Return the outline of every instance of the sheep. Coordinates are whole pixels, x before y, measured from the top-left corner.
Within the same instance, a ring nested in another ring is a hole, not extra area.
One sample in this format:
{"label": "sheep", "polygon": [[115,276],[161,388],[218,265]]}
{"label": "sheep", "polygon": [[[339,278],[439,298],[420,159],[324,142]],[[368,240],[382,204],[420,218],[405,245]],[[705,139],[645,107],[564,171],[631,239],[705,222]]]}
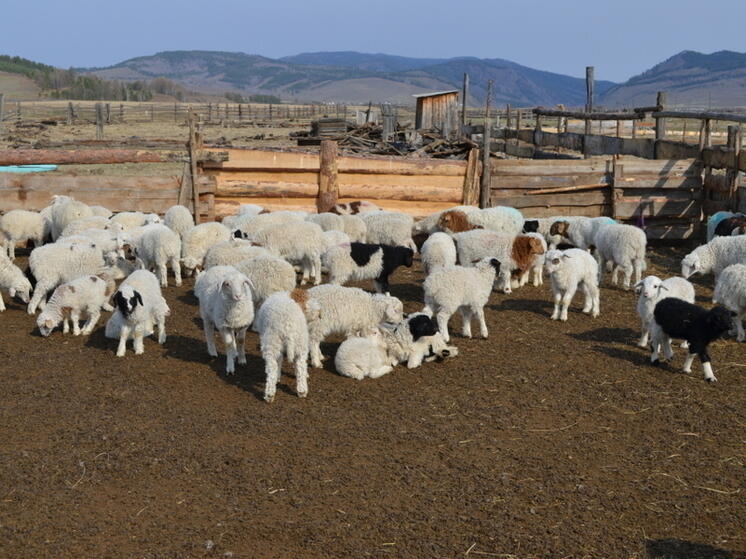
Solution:
{"label": "sheep", "polygon": [[366,238],[366,242],[372,244],[382,244],[394,246],[405,246],[416,252],[417,247],[412,238],[413,218],[405,214],[381,211],[379,212],[370,212],[360,215],[367,227]]}
{"label": "sheep", "polygon": [[721,221],[735,216],[736,214],[732,212],[728,211],[719,211],[709,217],[707,224],[707,242],[709,242],[716,236],[715,233],[716,230]]}
{"label": "sheep", "polygon": [[296,282],[296,274],[293,266],[283,259],[270,254],[252,257],[233,266],[250,280],[252,287],[252,295],[255,306],[259,306],[271,295],[279,291],[290,291],[294,289]]}
{"label": "sheep", "polygon": [[56,241],[61,235],[67,225],[76,220],[92,216],[93,213],[90,207],[83,203],[66,196],[55,196],[51,209],[51,233],[52,239]]}
{"label": "sheep", "polygon": [[413,262],[413,251],[408,247],[357,243],[351,243],[349,247],[345,246],[335,246],[327,250],[324,255],[324,262],[329,270],[329,282],[333,284],[342,284],[352,281],[360,281],[373,278],[377,293],[389,293],[389,276],[400,266],[411,267]]}
{"label": "sheep", "polygon": [[59,237],[62,238],[79,234],[88,229],[104,229],[111,224],[110,219],[94,215],[70,222],[61,233]]}
{"label": "sheep", "polygon": [[343,230],[349,237],[352,242],[365,242],[367,235],[367,227],[364,221],[359,217],[355,215],[350,215],[344,214],[340,216],[343,223]]}
{"label": "sheep", "polygon": [[0,244],[6,247],[8,256],[11,260],[15,260],[15,248],[17,243],[30,240],[34,242],[35,247],[40,247],[50,232],[51,224],[43,215],[37,212],[17,209],[9,211],[0,217]]}
{"label": "sheep", "polygon": [[28,314],[34,314],[38,308],[44,309],[45,303],[45,296],[58,285],[74,279],[82,275],[96,274],[104,270],[110,270],[116,280],[126,277],[135,267],[123,258],[110,254],[103,256],[101,250],[94,246],[63,243],[53,243],[34,249],[29,258],[29,269],[36,280],[36,285],[27,310]]}
{"label": "sheep", "polygon": [[469,215],[461,211],[455,210],[447,210],[449,211],[442,212],[436,224],[438,230],[449,234],[453,234],[478,229],[485,229],[482,225],[473,224],[469,219]]}
{"label": "sheep", "polygon": [[345,203],[337,203],[333,208],[329,210],[332,213],[336,213],[340,215],[353,215],[381,211],[381,208],[369,201],[362,200],[360,201],[356,201]]}
{"label": "sheep", "polygon": [[321,283],[321,255],[326,249],[326,240],[321,229],[317,224],[308,222],[298,222],[296,223],[274,225],[263,229],[255,235],[255,241],[271,252],[293,262],[299,262],[303,269],[301,284],[305,284],[310,275],[314,275],[314,285]]}
{"label": "sheep", "polygon": [[742,342],[746,340],[746,334],[743,327],[743,320],[746,315],[746,265],[742,264],[734,264],[724,269],[718,278],[715,287],[713,295],[713,303],[719,304],[736,313],[733,321],[736,331],[737,341]]}
{"label": "sheep", "polygon": [[459,210],[449,210],[441,214],[438,223],[439,229],[445,232],[456,233],[480,228],[498,232],[507,233],[515,236],[519,234],[523,227],[524,219],[521,213],[514,208],[505,206],[498,206],[479,210],[475,209],[467,213]]}
{"label": "sheep", "polygon": [[651,327],[652,350],[651,361],[656,366],[659,362],[659,348],[662,347],[665,359],[670,360],[673,356],[671,345],[671,338],[684,339],[688,344],[689,350],[682,371],[689,374],[694,357],[698,355],[702,363],[705,381],[716,382],[716,378],[713,373],[707,348],[710,343],[724,335],[731,327],[735,313],[721,306],[716,306],[708,311],[696,305],[677,298],[664,298],[656,304],[654,311],[654,320]]}
{"label": "sheep", "polygon": [[402,323],[392,326],[384,323],[378,327],[382,333],[386,342],[388,356],[393,358],[394,364],[406,363],[407,368],[412,369],[418,367],[423,363],[458,355],[458,349],[454,346],[448,346],[439,330],[437,323],[432,317],[422,312],[409,314]]}
{"label": "sheep", "polygon": [[163,223],[172,230],[179,235],[180,239],[183,239],[186,233],[193,228],[195,224],[191,211],[183,205],[173,205],[165,213]]}
{"label": "sheep", "polygon": [[149,214],[145,214],[141,212],[138,211],[134,212],[120,212],[110,218],[110,222],[120,224],[125,231],[151,224],[161,223],[161,219],[158,215],[153,213]]}
{"label": "sheep", "polygon": [[641,337],[637,345],[643,348],[647,347],[655,306],[663,298],[675,297],[691,303],[695,303],[695,291],[693,285],[685,279],[680,277],[673,277],[663,280],[656,276],[651,276],[646,277],[635,285],[635,289],[639,296],[637,304],[637,312],[641,320]]}
{"label": "sheep", "polygon": [[254,307],[251,291],[251,283],[247,277],[231,266],[215,266],[201,273],[197,278],[194,288],[197,297],[209,356],[218,357],[215,345],[215,328],[219,332],[226,347],[226,374],[235,374],[235,360],[240,364],[246,364],[245,343],[246,331],[254,319]]}
{"label": "sheep", "polygon": [[323,234],[325,241],[325,246],[327,249],[334,246],[343,245],[349,245],[352,241],[348,235],[342,231],[336,230],[330,230],[328,231],[324,231]]}
{"label": "sheep", "polygon": [[398,360],[389,355],[387,342],[382,331],[376,327],[364,336],[351,336],[341,343],[335,355],[334,362],[335,369],[340,375],[358,380],[366,378],[378,378],[392,371]]}
{"label": "sheep", "polygon": [[240,204],[238,208],[237,215],[250,215],[255,216],[266,212],[262,206],[254,204]]}
{"label": "sheep", "polygon": [[220,223],[210,222],[197,225],[185,233],[182,243],[182,263],[188,276],[196,270],[202,267],[205,256],[210,247],[218,243],[229,240],[232,237],[230,231]]}
{"label": "sheep", "polygon": [[722,220],[716,226],[714,234],[716,236],[729,236],[741,234],[744,228],[746,228],[746,216],[739,213]]}
{"label": "sheep", "polygon": [[1,292],[6,290],[11,298],[17,297],[24,303],[28,303],[32,287],[30,281],[18,267],[2,252],[0,252],[0,313],[6,309]]}
{"label": "sheep", "polygon": [[618,223],[610,217],[601,217],[591,218],[580,216],[568,218],[551,218],[555,220],[551,225],[547,239],[551,247],[555,248],[566,242],[576,248],[589,249],[595,247],[595,237],[601,227]]}
{"label": "sheep", "polygon": [[174,275],[176,287],[182,284],[180,260],[181,250],[181,241],[177,232],[162,224],[154,224],[145,227],[145,231],[138,238],[134,245],[135,255],[145,269],[155,271],[162,287],[167,287],[167,265],[170,265]]}
{"label": "sheep", "polygon": [[204,270],[217,266],[235,265],[245,260],[262,256],[272,255],[267,249],[256,245],[250,241],[237,238],[230,238],[229,240],[218,243],[210,247],[204,257]]}
{"label": "sheep", "polygon": [[304,398],[308,395],[308,369],[307,364],[309,349],[308,324],[319,319],[320,307],[318,302],[310,298],[307,291],[297,290],[277,292],[268,297],[257,313],[255,324],[255,328],[259,333],[262,356],[265,362],[266,383],[264,393],[264,400],[270,403],[274,400],[277,385],[281,372],[283,355],[295,366],[296,390],[299,397]]}
{"label": "sheep", "polygon": [[245,239],[252,240],[265,228],[277,225],[286,225],[291,223],[304,221],[306,214],[302,212],[282,211],[278,211],[259,215],[245,214],[237,216],[234,220],[230,220],[232,233],[237,230],[241,231],[241,237]]}
{"label": "sheep", "polygon": [[590,253],[581,249],[574,248],[562,251],[555,249],[548,251],[545,256],[545,268],[550,277],[554,301],[554,308],[551,316],[552,320],[568,321],[568,308],[579,286],[586,296],[582,312],[588,314],[595,318],[600,315],[600,296],[598,286],[598,264]]}
{"label": "sheep", "polygon": [[438,224],[441,217],[445,212],[456,211],[461,212],[467,215],[473,211],[478,211],[479,208],[472,206],[456,206],[445,210],[431,214],[415,223],[412,230],[413,236],[421,234],[425,234],[430,235],[436,232],[442,232]]}
{"label": "sheep", "polygon": [[158,330],[158,344],[163,345],[166,341],[165,319],[170,315],[170,310],[161,292],[158,279],[152,272],[145,270],[136,270],[125,279],[114,294],[116,309],[106,324],[106,337],[118,337],[119,341],[116,356],[123,357],[126,351],[126,343],[129,338],[133,339],[134,354],[139,355],[144,353],[144,337],[150,335],[156,326]]}
{"label": "sheep", "polygon": [[372,295],[358,288],[351,288],[334,285],[319,285],[308,290],[310,296],[318,301],[321,307],[320,316],[318,320],[309,325],[310,355],[311,362],[314,367],[321,367],[322,358],[319,344],[328,336],[334,334],[342,334],[347,335],[373,327],[382,322],[401,322],[403,315],[403,307],[401,301],[394,297],[378,294]]}
{"label": "sheep", "polygon": [[427,277],[423,285],[425,306],[422,312],[430,316],[436,315],[439,330],[446,342],[450,341],[448,326],[449,319],[456,311],[460,312],[462,319],[462,335],[471,338],[471,316],[476,315],[480,328],[480,335],[484,338],[488,338],[488,331],[484,316],[484,307],[488,301],[496,275],[500,271],[501,263],[495,258],[488,257],[479,261],[474,267],[452,266],[438,268]]}
{"label": "sheep", "polygon": [[452,266],[456,264],[457,256],[456,246],[452,238],[448,234],[441,232],[432,233],[421,247],[421,258],[423,269],[426,276],[439,267]]}
{"label": "sheep", "polygon": [[340,231],[344,231],[344,221],[340,215],[329,212],[324,212],[317,214],[310,214],[306,219],[307,221],[318,224],[324,232],[333,230]]}
{"label": "sheep", "polygon": [[634,270],[634,278],[635,284],[642,279],[642,272],[646,269],[645,254],[647,240],[645,233],[642,229],[631,225],[617,224],[608,224],[600,227],[593,240],[596,250],[596,256],[598,263],[598,284],[601,284],[605,262],[610,261],[615,265],[612,274],[612,283],[616,285],[618,281],[618,273],[621,268],[624,274],[623,284],[625,289],[630,288],[630,279]]}
{"label": "sheep", "polygon": [[94,205],[90,207],[93,216],[103,217],[109,219],[113,214],[113,212],[107,208],[99,205]]}
{"label": "sheep", "polygon": [[[543,285],[544,255],[548,249],[547,243],[544,237],[540,234],[536,232],[525,233],[524,236],[536,239],[541,247],[540,251],[538,245],[534,244],[531,251],[531,259],[527,268],[521,273],[519,272],[519,279],[518,286],[523,286],[533,277],[532,285],[535,287]],[[520,244],[518,249],[520,251]]]}
{"label": "sheep", "polygon": [[124,256],[124,245],[125,241],[124,236],[120,233],[115,233],[110,230],[98,229],[93,228],[86,229],[75,235],[61,237],[57,242],[73,243],[77,238],[81,243],[85,239],[89,240],[99,248],[103,253],[116,252],[119,256]]}
{"label": "sheep", "polygon": [[[63,284],[56,288],[44,309],[37,318],[37,325],[42,336],[46,337],[50,335],[56,326],[63,322],[63,333],[69,333],[68,317],[72,322],[73,328],[73,335],[87,335],[92,332],[99,320],[102,308],[107,311],[114,311],[109,303],[109,299],[116,289],[116,285],[110,275],[103,274],[99,275],[85,275]],[[88,318],[81,331],[79,323],[81,317]]]}
{"label": "sheep", "polygon": [[682,276],[687,279],[696,273],[704,275],[712,272],[716,279],[725,268],[733,264],[746,263],[746,237],[742,236],[734,237],[716,237],[708,243],[698,247],[684,257],[681,264]]}

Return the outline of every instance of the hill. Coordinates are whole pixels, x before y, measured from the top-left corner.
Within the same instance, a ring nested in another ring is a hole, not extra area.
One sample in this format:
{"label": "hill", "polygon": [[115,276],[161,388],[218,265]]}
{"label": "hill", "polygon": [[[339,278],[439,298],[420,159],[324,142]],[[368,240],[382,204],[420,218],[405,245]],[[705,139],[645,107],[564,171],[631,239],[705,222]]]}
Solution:
{"label": "hill", "polygon": [[667,91],[669,105],[694,105],[706,107],[729,107],[746,105],[746,54],[729,51],[720,51],[710,54],[705,54],[693,51],[682,51],[639,75],[609,89],[600,98],[601,104],[612,107],[619,106],[640,106],[649,105],[654,102],[657,91]]}

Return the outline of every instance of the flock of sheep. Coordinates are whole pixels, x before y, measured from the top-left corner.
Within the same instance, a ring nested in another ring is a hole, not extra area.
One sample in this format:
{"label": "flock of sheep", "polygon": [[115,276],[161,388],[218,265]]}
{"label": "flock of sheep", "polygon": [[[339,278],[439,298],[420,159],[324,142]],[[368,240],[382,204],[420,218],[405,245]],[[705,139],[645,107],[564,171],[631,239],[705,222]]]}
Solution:
{"label": "flock of sheep", "polygon": [[[565,217],[526,220],[515,208],[458,206],[416,222],[405,214],[381,210],[369,202],[338,204],[331,213],[313,214],[289,211],[266,212],[259,206],[247,204],[221,222],[195,225],[187,208],[175,205],[163,216],[126,211],[115,215],[105,208],[87,205],[66,196],[58,196],[41,213],[15,209],[0,217],[0,289],[28,304],[28,314],[35,315],[40,333],[48,337],[60,324],[64,333],[90,335],[104,310],[112,313],[105,326],[105,336],[119,341],[116,356],[123,356],[131,339],[135,354],[144,353],[144,338],[156,332],[159,344],[166,342],[166,324],[170,311],[161,289],[167,286],[169,266],[178,287],[184,274],[197,276],[194,285],[209,355],[217,356],[216,330],[226,348],[226,374],[246,363],[245,338],[249,327],[259,333],[266,374],[265,400],[273,401],[284,358],[294,365],[298,396],[308,394],[308,360],[315,367],[322,366],[321,341],[334,334],[347,336],[334,357],[339,374],[357,379],[379,377],[403,362],[412,369],[424,362],[456,355],[458,349],[451,345],[448,324],[455,312],[462,316],[462,335],[471,337],[471,322],[476,317],[482,338],[489,336],[483,310],[494,288],[509,293],[530,281],[541,286],[545,271],[550,277],[554,303],[551,319],[567,321],[569,306],[578,289],[585,295],[583,312],[595,317],[600,313],[600,283],[606,270],[628,290],[634,281],[642,326],[641,347],[652,347],[651,361],[672,357],[671,338],[681,339],[689,350],[683,370],[689,373],[695,355],[701,358],[705,380],[716,381],[707,351],[708,344],[733,328],[739,341],[746,339],[742,323],[746,306],[746,217],[719,213],[709,221],[709,241],[682,259],[682,277],[644,277],[646,240],[643,230],[605,218]],[[402,301],[389,295],[389,278],[399,266],[410,267],[419,250],[425,275],[423,311],[404,316]],[[694,305],[694,289],[686,277],[713,272],[715,276],[714,307],[709,311]],[[26,274],[14,264],[15,246],[24,241],[34,242]],[[349,281],[373,280],[376,293],[342,285]],[[296,288],[298,272],[301,285],[313,280],[311,289]],[[322,272],[328,273],[328,283],[321,285]],[[0,294],[0,311],[6,309]]]}

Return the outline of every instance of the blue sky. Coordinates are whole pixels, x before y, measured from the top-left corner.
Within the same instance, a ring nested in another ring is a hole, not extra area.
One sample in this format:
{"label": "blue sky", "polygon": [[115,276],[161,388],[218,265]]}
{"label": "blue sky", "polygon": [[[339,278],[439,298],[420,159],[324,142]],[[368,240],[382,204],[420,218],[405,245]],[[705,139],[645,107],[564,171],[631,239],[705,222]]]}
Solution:
{"label": "blue sky", "polygon": [[702,0],[628,0],[624,2],[577,0],[458,0],[377,0],[282,0],[142,1],[115,2],[96,0],[4,0],[1,14],[0,53],[18,55],[58,66],[107,66],[126,59],[166,50],[228,50],[277,57],[304,52],[330,50],[352,50],[418,57],[476,56],[482,58],[505,58],[534,68],[582,77],[587,64],[596,66],[596,78],[623,81],[682,50],[709,52],[720,50],[746,51],[741,27],[746,17],[746,0],[718,0],[713,17],[703,20]]}

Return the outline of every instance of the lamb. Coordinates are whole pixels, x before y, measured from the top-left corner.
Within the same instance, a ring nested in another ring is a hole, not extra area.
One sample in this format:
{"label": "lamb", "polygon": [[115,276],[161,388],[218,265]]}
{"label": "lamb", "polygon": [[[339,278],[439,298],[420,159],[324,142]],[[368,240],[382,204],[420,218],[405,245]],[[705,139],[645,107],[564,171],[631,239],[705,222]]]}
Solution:
{"label": "lamb", "polygon": [[284,225],[274,225],[263,229],[255,235],[255,241],[271,252],[292,262],[300,262],[304,272],[300,283],[305,284],[310,274],[314,276],[314,285],[321,284],[321,255],[326,249],[326,240],[320,227],[314,223],[306,222],[300,222]]}
{"label": "lamb", "polygon": [[352,241],[348,235],[342,231],[336,230],[331,230],[327,231],[324,231],[323,234],[325,241],[325,245],[326,249],[330,248],[334,246],[345,245],[349,245]]}
{"label": "lamb", "polygon": [[471,319],[475,314],[479,322],[481,336],[487,339],[488,331],[484,316],[484,307],[488,301],[496,275],[500,271],[501,263],[495,258],[488,257],[479,261],[474,267],[452,266],[438,268],[427,277],[423,285],[425,306],[422,312],[430,316],[435,314],[440,332],[447,343],[450,339],[448,329],[448,321],[456,311],[460,312],[462,319],[462,335],[471,338]]}
{"label": "lamb", "polygon": [[430,235],[421,248],[421,258],[423,269],[426,276],[439,267],[452,266],[456,264],[457,256],[456,246],[452,238],[448,234],[441,232],[437,232]]}
{"label": "lamb", "polygon": [[254,216],[267,212],[262,206],[254,204],[240,204],[238,210],[237,215],[250,215]]}
{"label": "lamb", "polygon": [[215,328],[219,332],[226,347],[226,374],[234,374],[236,358],[239,364],[246,364],[245,343],[246,331],[254,319],[254,307],[252,299],[251,284],[247,277],[231,266],[216,266],[199,274],[195,283],[194,289],[199,302],[200,315],[202,319],[208,354],[214,357],[218,356],[215,344]]}
{"label": "lamb", "polygon": [[[42,336],[47,337],[62,321],[64,334],[69,332],[68,318],[72,321],[73,329],[73,335],[88,335],[92,332],[99,320],[102,308],[107,311],[114,311],[109,303],[109,299],[116,289],[116,284],[108,274],[99,275],[85,275],[57,287],[52,295],[45,308],[37,318],[37,325]],[[79,323],[80,318],[86,316],[87,320],[81,331]]]}
{"label": "lamb", "polygon": [[366,237],[366,242],[372,244],[379,244],[395,246],[404,246],[409,248],[416,252],[417,247],[412,238],[413,218],[405,214],[381,211],[379,212],[369,212],[361,215],[366,225],[367,230]]}
{"label": "lamb", "polygon": [[716,306],[708,311],[696,305],[677,298],[664,298],[656,304],[654,311],[654,320],[651,327],[652,350],[651,362],[657,365],[659,361],[659,347],[663,347],[664,357],[669,361],[673,356],[671,345],[671,338],[683,339],[688,343],[689,351],[684,363],[683,372],[690,373],[694,357],[698,355],[702,363],[705,381],[713,382],[717,380],[713,373],[707,348],[711,342],[723,336],[730,328],[736,313],[721,306]]}
{"label": "lamb", "polygon": [[595,318],[600,314],[600,298],[598,286],[598,264],[591,254],[581,249],[574,248],[563,251],[555,249],[548,251],[545,256],[545,268],[550,276],[554,302],[554,308],[550,319],[566,321],[568,317],[568,308],[579,286],[585,295],[585,302],[582,312],[589,314]]}
{"label": "lamb", "polygon": [[107,208],[99,205],[94,205],[90,207],[93,216],[103,217],[109,219],[113,214],[113,212]]}
{"label": "lamb", "polygon": [[180,260],[181,250],[181,240],[177,233],[165,225],[159,224],[154,224],[146,227],[143,233],[134,244],[134,249],[136,257],[142,264],[145,269],[155,271],[162,287],[167,287],[167,265],[170,265],[174,275],[176,287],[182,284]]}
{"label": "lamb", "polygon": [[233,238],[216,244],[209,248],[204,258],[204,270],[217,266],[235,265],[243,261],[261,256],[267,256],[272,254],[266,249],[256,245],[250,241],[237,238]]}
{"label": "lamb", "polygon": [[203,266],[204,259],[207,252],[210,247],[218,243],[229,240],[232,237],[230,231],[220,223],[210,222],[197,225],[185,233],[182,243],[182,263],[188,276],[191,275],[194,271]]}
{"label": "lamb", "polygon": [[195,224],[192,214],[189,209],[182,205],[173,205],[165,213],[163,223],[180,236],[181,241],[187,232],[193,228]]}
{"label": "lamb", "polygon": [[436,232],[442,232],[438,224],[441,217],[445,212],[457,211],[467,215],[473,211],[477,211],[480,209],[474,206],[465,206],[456,206],[452,208],[431,214],[415,223],[413,227],[413,236],[421,234],[425,234],[430,235]]}
{"label": "lamb", "polygon": [[682,262],[682,276],[687,279],[695,273],[704,275],[712,272],[716,279],[724,269],[733,264],[746,263],[746,237],[742,236],[734,237],[717,237],[705,245],[701,245],[685,256]]}
{"label": "lamb", "polygon": [[551,224],[548,241],[555,248],[561,244],[567,243],[576,248],[589,249],[595,246],[595,238],[600,228],[607,225],[616,224],[616,221],[609,217],[602,217],[592,218],[577,216],[577,217],[557,219]]}
{"label": "lamb", "polygon": [[247,214],[240,215],[231,221],[231,231],[234,232],[237,230],[241,231],[241,237],[250,240],[254,240],[259,233],[264,229],[272,226],[281,225],[304,221],[307,214],[302,212],[282,211],[275,212],[257,215]]}
{"label": "lamb", "polygon": [[615,265],[612,274],[612,283],[617,285],[619,269],[623,270],[624,276],[623,284],[626,290],[630,287],[630,279],[634,270],[634,278],[635,284],[642,279],[642,272],[646,269],[645,254],[647,239],[644,231],[632,225],[614,224],[609,224],[600,227],[595,235],[593,244],[596,248],[596,255],[598,262],[598,284],[601,283],[605,262],[610,261]]}
{"label": "lamb", "polygon": [[746,341],[746,334],[743,327],[743,320],[746,315],[746,265],[742,264],[736,264],[726,267],[718,278],[713,295],[713,303],[719,304],[736,313],[736,315],[733,320],[737,336],[737,341],[741,342]]}
{"label": "lamb", "polygon": [[521,213],[514,208],[505,206],[497,206],[479,210],[475,209],[467,213],[457,210],[448,210],[441,215],[438,221],[438,227],[444,232],[456,233],[480,228],[509,234],[515,236],[519,234],[523,227],[524,219]]}
{"label": "lamb", "polygon": [[340,215],[353,215],[379,211],[382,209],[371,202],[362,200],[360,201],[356,201],[345,203],[338,203],[329,211],[332,213],[336,213]]}
{"label": "lamb", "polygon": [[635,289],[639,296],[637,304],[637,312],[642,322],[642,332],[641,337],[637,345],[642,348],[647,347],[656,303],[664,298],[674,297],[691,303],[695,303],[695,293],[693,285],[685,279],[680,277],[673,277],[663,280],[656,276],[651,276],[646,277],[635,285]]}
{"label": "lamb", "polygon": [[388,354],[388,345],[383,333],[380,329],[375,327],[364,336],[352,336],[347,338],[339,347],[335,355],[334,361],[335,369],[340,375],[359,380],[366,378],[378,378],[392,371],[398,361]]}
{"label": "lamb", "polygon": [[107,322],[106,329],[106,337],[118,337],[119,341],[116,356],[121,357],[125,355],[127,339],[133,339],[134,353],[139,355],[144,353],[144,337],[152,334],[154,327],[158,327],[158,343],[162,345],[166,342],[165,320],[170,314],[170,309],[162,295],[158,280],[152,272],[145,270],[136,270],[123,281],[114,295],[116,310]]}
{"label": "lamb", "polygon": [[296,284],[296,274],[293,266],[283,259],[270,254],[266,254],[251,258],[234,265],[237,270],[245,275],[251,283],[253,300],[256,307],[260,305],[270,296],[279,291],[292,291]]}
{"label": "lamb", "polygon": [[308,373],[307,364],[309,348],[308,324],[319,319],[320,304],[311,298],[306,290],[298,290],[277,292],[268,297],[257,313],[255,327],[260,336],[260,346],[265,365],[266,381],[264,395],[265,402],[273,402],[276,392],[276,386],[281,373],[283,354],[295,366],[296,390],[299,397],[304,398],[308,393]]}
{"label": "lamb", "polygon": [[104,253],[114,252],[121,256],[124,256],[124,245],[125,241],[124,236],[120,233],[116,233],[110,230],[96,229],[86,229],[75,235],[61,237],[58,242],[70,243],[81,242],[88,240],[94,244]]}
{"label": "lamb", "polygon": [[[458,233],[478,229],[485,229],[482,225],[473,224],[469,219],[469,215],[464,212],[456,210],[447,210],[449,211],[442,212],[436,224],[438,230],[450,234]],[[475,212],[471,212],[473,215]]]}
{"label": "lamb", "polygon": [[83,203],[66,196],[55,196],[51,209],[51,233],[52,239],[56,241],[61,235],[66,226],[71,222],[94,215],[91,208]]}
{"label": "lamb", "polygon": [[120,224],[125,231],[151,224],[161,223],[161,219],[158,215],[153,213],[149,214],[145,214],[141,212],[138,211],[134,212],[120,212],[110,218],[110,222]]}
{"label": "lamb", "polygon": [[324,255],[324,262],[329,270],[329,282],[333,284],[342,284],[352,281],[360,281],[374,278],[375,287],[378,293],[389,293],[389,276],[400,266],[411,267],[413,262],[413,251],[408,247],[357,243],[351,243],[349,248],[345,246],[335,246],[327,250]]}
{"label": "lamb", "polygon": [[[525,234],[525,236],[536,239],[538,243],[532,246],[530,251],[530,259],[528,267],[522,273],[518,271],[519,279],[518,286],[523,286],[533,277],[532,285],[535,287],[543,285],[543,278],[544,256],[548,248],[545,238],[541,234],[534,232]],[[520,244],[518,249],[520,251]]]}
{"label": "lamb", "polygon": [[406,363],[409,370],[418,367],[423,363],[458,355],[458,349],[454,346],[448,346],[438,329],[437,322],[426,314],[421,312],[409,314],[404,321],[394,326],[383,324],[378,327],[383,334],[386,342],[388,355],[394,359],[395,364]]}
{"label": "lamb", "polygon": [[73,221],[67,225],[60,235],[60,238],[76,235],[88,229],[106,229],[111,224],[110,220],[101,216],[95,215]]}
{"label": "lamb", "polygon": [[364,221],[359,217],[355,215],[348,215],[344,214],[340,216],[343,223],[343,230],[349,237],[352,242],[365,242],[367,235],[367,227]]}
{"label": "lamb", "polygon": [[321,357],[320,344],[328,335],[341,334],[347,335],[374,327],[382,322],[401,322],[403,315],[403,307],[401,301],[394,297],[379,294],[371,295],[358,288],[351,288],[334,285],[319,285],[308,290],[310,296],[318,301],[321,307],[320,319],[309,325],[310,355],[311,362],[314,367],[321,367]]}
{"label": "lamb", "polygon": [[724,219],[719,222],[716,227],[714,233],[715,236],[729,236],[741,234],[744,228],[746,228],[746,215],[739,213]]}
{"label": "lamb", "polygon": [[36,285],[27,310],[28,314],[34,314],[38,308],[45,308],[45,296],[58,285],[72,280],[82,275],[96,274],[108,269],[113,275],[113,279],[120,279],[125,277],[133,270],[134,266],[123,258],[108,253],[105,259],[100,249],[87,245],[77,245],[65,243],[53,243],[34,249],[29,258],[29,269],[36,280]]}
{"label": "lamb", "polygon": [[325,213],[311,214],[306,218],[307,221],[318,224],[324,232],[333,230],[340,231],[344,231],[344,221],[340,215],[329,212],[323,212]]}
{"label": "lamb", "polygon": [[1,291],[7,291],[11,298],[17,297],[24,303],[28,303],[32,287],[30,281],[18,267],[2,252],[0,252],[0,313],[6,309],[3,299]]}
{"label": "lamb", "polygon": [[50,234],[51,223],[38,212],[17,209],[9,211],[0,217],[0,245],[4,245],[7,250],[7,255],[11,260],[15,260],[15,248],[17,243],[30,240],[34,242],[34,246],[38,247],[42,245],[45,238]]}

